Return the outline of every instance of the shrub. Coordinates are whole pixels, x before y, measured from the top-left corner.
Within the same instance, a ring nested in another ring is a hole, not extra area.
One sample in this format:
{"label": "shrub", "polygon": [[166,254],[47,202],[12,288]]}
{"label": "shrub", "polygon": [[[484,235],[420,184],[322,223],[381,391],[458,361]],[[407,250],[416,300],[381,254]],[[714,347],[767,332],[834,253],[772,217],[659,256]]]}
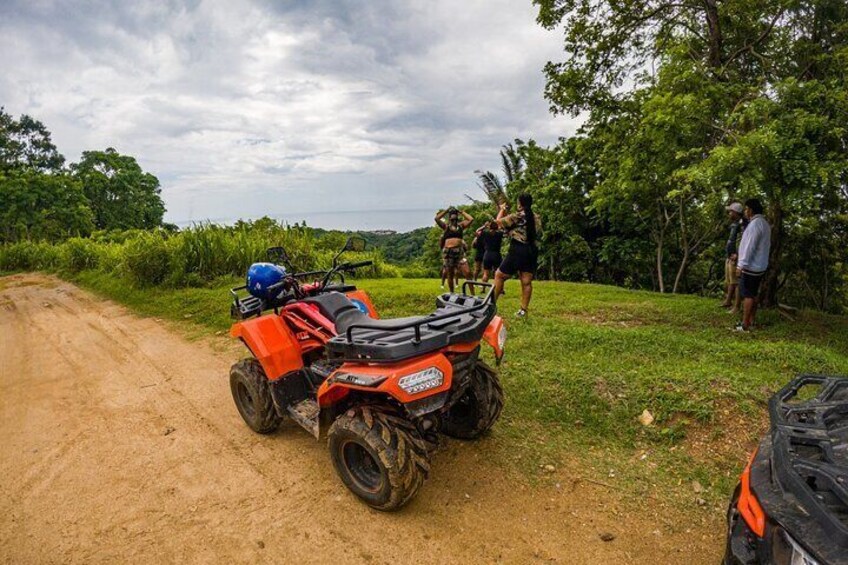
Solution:
{"label": "shrub", "polygon": [[128,241],[122,248],[122,254],[121,263],[126,274],[134,283],[141,286],[161,284],[169,274],[170,266],[169,244],[160,232],[149,232]]}
{"label": "shrub", "polygon": [[70,272],[75,273],[85,270],[94,269],[98,267],[99,263],[98,245],[90,239],[78,238],[70,238],[59,246],[61,253],[61,267]]}
{"label": "shrub", "polygon": [[4,245],[0,249],[0,270],[4,271],[27,270],[48,270],[54,268],[59,264],[60,256],[59,248],[45,242],[22,241],[17,243]]}

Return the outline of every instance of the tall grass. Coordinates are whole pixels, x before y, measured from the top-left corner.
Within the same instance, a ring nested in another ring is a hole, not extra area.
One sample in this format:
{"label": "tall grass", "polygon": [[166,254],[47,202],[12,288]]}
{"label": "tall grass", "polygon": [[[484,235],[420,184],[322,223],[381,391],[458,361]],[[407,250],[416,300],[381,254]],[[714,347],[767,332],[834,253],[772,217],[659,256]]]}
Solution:
{"label": "tall grass", "polygon": [[[300,270],[324,269],[330,266],[335,252],[345,239],[335,234],[320,239],[308,228],[284,226],[265,220],[252,223],[241,222],[233,227],[204,224],[174,233],[163,230],[142,231],[136,230],[116,234],[112,233],[90,238],[73,238],[56,245],[25,241],[0,247],[0,271],[57,270],[73,273],[89,270],[101,271],[124,277],[137,286],[203,286],[220,277],[244,276],[251,263],[266,260],[266,249],[273,246],[282,246],[288,251],[293,265]],[[373,278],[398,277],[404,274],[397,266],[387,264],[377,251],[360,253],[355,260],[372,259],[376,265],[366,275]]]}

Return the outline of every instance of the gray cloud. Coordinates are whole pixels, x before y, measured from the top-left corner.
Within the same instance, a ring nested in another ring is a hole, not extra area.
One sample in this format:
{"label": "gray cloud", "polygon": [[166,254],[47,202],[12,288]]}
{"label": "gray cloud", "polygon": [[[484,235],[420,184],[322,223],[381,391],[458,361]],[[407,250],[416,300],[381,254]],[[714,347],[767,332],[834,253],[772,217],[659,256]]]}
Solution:
{"label": "gray cloud", "polygon": [[475,192],[473,170],[498,167],[498,148],[516,137],[533,137],[545,144],[574,131],[575,122],[548,115],[541,69],[547,60],[561,58],[561,37],[537,27],[529,0],[442,1],[222,2],[5,2],[0,28],[0,102],[12,114],[29,113],[45,122],[65,156],[74,161],[83,150],[111,147],[133,155],[162,181],[170,221],[279,215],[332,210],[436,208]]}

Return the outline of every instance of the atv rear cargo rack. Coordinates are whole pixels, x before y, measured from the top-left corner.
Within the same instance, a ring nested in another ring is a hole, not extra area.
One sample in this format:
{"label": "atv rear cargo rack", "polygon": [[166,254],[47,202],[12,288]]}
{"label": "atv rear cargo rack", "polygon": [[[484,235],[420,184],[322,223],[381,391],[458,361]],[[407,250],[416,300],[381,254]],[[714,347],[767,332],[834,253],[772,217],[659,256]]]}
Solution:
{"label": "atv rear cargo rack", "polygon": [[[395,362],[458,343],[462,343],[481,339],[486,328],[495,314],[492,284],[474,281],[465,281],[462,286],[462,294],[446,293],[437,298],[437,310],[431,315],[399,320],[395,323],[379,320],[356,322],[348,326],[327,344],[328,350],[335,356],[351,360],[373,362]],[[482,298],[468,294],[468,289],[475,287],[488,288],[486,295]]]}

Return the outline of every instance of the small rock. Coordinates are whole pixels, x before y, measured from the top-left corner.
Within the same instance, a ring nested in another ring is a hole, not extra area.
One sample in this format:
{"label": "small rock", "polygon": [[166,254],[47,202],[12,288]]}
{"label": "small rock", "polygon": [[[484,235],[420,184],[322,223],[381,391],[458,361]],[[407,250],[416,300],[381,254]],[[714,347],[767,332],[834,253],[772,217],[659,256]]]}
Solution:
{"label": "small rock", "polygon": [[169,435],[175,431],[175,428],[171,426],[167,426],[162,434],[166,436]]}
{"label": "small rock", "polygon": [[43,307],[48,308],[52,308],[52,304],[48,302],[44,302],[43,305]]}
{"label": "small rock", "polygon": [[600,539],[605,542],[610,542],[614,540],[616,536],[613,534],[609,532],[604,532],[599,535]]}
{"label": "small rock", "polygon": [[192,314],[185,314],[184,317],[186,319],[188,319],[192,317]]}
{"label": "small rock", "polygon": [[701,484],[696,480],[692,482],[692,486],[693,490],[695,493],[699,493],[703,492],[703,488]]}
{"label": "small rock", "polygon": [[465,494],[464,496],[466,500],[470,500],[471,498],[470,494],[466,493]]}
{"label": "small rock", "polygon": [[264,541],[260,540],[257,541],[257,545],[260,549],[264,549],[265,548],[265,544]]}
{"label": "small rock", "polygon": [[701,498],[697,498],[696,501],[696,503],[700,506],[704,506],[706,503],[705,499]]}
{"label": "small rock", "polygon": [[549,473],[551,473],[555,472],[556,469],[554,465],[548,464],[546,465],[544,465],[544,470]]}
{"label": "small rock", "polygon": [[639,422],[644,426],[650,426],[654,421],[654,416],[646,408],[639,417]]}

